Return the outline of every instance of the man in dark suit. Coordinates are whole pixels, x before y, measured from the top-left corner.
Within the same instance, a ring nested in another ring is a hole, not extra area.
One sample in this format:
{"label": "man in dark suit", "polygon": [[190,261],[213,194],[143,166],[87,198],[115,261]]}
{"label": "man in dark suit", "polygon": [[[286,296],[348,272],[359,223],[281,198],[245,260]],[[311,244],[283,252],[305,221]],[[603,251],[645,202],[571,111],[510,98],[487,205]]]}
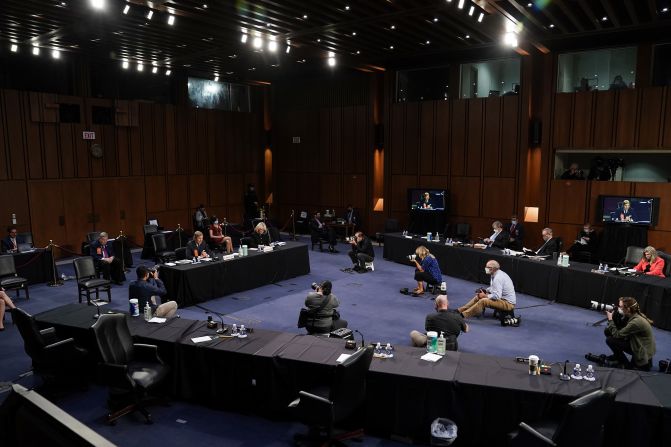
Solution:
{"label": "man in dark suit", "polygon": [[503,249],[507,248],[509,240],[509,234],[503,228],[503,224],[499,221],[495,221],[492,225],[493,232],[491,236],[482,240],[489,247],[491,247]]}
{"label": "man in dark suit", "polygon": [[90,245],[91,255],[106,279],[108,279],[117,284],[121,284],[126,280],[121,259],[114,256],[114,250],[112,241],[109,242],[108,233],[102,231],[98,239]]}
{"label": "man in dark suit", "polygon": [[517,215],[513,214],[511,217],[511,222],[503,228],[509,233],[509,242],[508,247],[514,250],[521,250],[523,246],[524,232],[524,228],[522,223],[517,220]]}
{"label": "man in dark suit", "polygon": [[8,233],[7,237],[2,240],[2,251],[5,253],[18,253],[19,251],[17,237],[17,230],[15,226],[11,226],[7,228],[7,233]]}
{"label": "man in dark suit", "polygon": [[[336,242],[336,238],[334,229],[332,227],[328,227],[321,219],[321,215],[318,211],[313,214],[313,217],[310,221],[310,227],[314,235],[324,240],[328,241],[329,246],[328,250],[332,253],[338,252],[335,248]],[[320,247],[321,249],[321,242]]]}
{"label": "man in dark suit", "polygon": [[136,268],[137,280],[130,283],[129,288],[129,299],[138,299],[139,311],[142,313],[147,303],[152,309],[152,313],[158,317],[168,318],[174,316],[177,310],[178,306],[175,301],[170,301],[160,304],[157,303],[161,297],[166,295],[167,291],[163,283],[159,278],[158,270],[150,269],[142,265]]}
{"label": "man in dark suit", "polygon": [[590,257],[590,260],[596,258],[598,246],[598,234],[591,225],[590,223],[585,223],[583,227],[579,232],[572,246],[567,251],[572,257],[580,254],[584,252],[589,253]]}
{"label": "man in dark suit", "polygon": [[553,237],[553,233],[551,228],[544,228],[542,231],[542,237],[544,242],[535,252],[536,255],[541,256],[546,256],[551,255],[556,252],[558,253],[561,249],[558,238]]}
{"label": "man in dark suit", "polygon": [[344,217],[345,222],[349,224],[353,224],[354,226],[358,226],[359,222],[359,218],[358,214],[351,204],[348,204],[347,207]]}

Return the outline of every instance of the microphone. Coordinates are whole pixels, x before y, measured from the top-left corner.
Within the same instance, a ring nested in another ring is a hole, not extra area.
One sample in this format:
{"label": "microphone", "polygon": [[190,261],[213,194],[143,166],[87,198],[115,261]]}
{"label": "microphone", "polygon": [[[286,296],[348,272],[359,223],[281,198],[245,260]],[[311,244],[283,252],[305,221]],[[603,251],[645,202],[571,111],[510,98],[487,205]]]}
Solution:
{"label": "microphone", "polygon": [[358,333],[361,337],[361,348],[363,349],[365,346],[364,337],[362,333],[356,329],[355,329],[352,331]]}
{"label": "microphone", "polygon": [[570,380],[570,376],[567,373],[567,365],[568,361],[567,359],[564,363],[563,372],[560,372],[559,378],[563,381],[568,381]]}
{"label": "microphone", "polygon": [[220,328],[215,332],[218,334],[224,334],[228,330],[225,325],[221,314],[217,312],[215,312],[215,316],[216,315],[219,317],[221,324]]}

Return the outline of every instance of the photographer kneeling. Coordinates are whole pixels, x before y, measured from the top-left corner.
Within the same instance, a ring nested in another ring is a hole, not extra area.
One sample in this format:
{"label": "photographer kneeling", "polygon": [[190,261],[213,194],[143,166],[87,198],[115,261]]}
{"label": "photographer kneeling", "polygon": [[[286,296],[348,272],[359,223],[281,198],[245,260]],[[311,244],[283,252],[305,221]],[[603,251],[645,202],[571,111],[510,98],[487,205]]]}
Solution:
{"label": "photographer kneeling", "polygon": [[[651,325],[652,321],[640,311],[639,305],[635,299],[630,297],[623,297],[619,299],[617,312],[623,317],[623,322],[618,325],[614,320],[613,311],[606,311],[608,325],[605,331],[606,337],[606,343],[613,352],[613,356],[609,356],[608,360],[615,360],[626,368],[649,371],[652,365],[652,359],[656,351],[656,347]],[[632,354],[632,360],[628,360],[624,353]]]}
{"label": "photographer kneeling", "polygon": [[327,280],[319,284],[313,283],[312,287],[315,291],[309,293],[305,300],[305,306],[308,310],[310,314],[305,326],[309,334],[326,334],[336,329],[342,328],[346,328],[348,324],[346,320],[342,320],[337,310],[339,303],[338,298],[332,294],[332,283]]}
{"label": "photographer kneeling", "polygon": [[413,292],[413,296],[419,296],[425,292],[424,283],[425,281],[429,285],[439,285],[442,280],[442,276],[438,262],[436,259],[425,246],[418,246],[415,252],[415,256],[410,257],[411,261],[414,262],[416,267],[414,277],[417,282],[417,287]]}

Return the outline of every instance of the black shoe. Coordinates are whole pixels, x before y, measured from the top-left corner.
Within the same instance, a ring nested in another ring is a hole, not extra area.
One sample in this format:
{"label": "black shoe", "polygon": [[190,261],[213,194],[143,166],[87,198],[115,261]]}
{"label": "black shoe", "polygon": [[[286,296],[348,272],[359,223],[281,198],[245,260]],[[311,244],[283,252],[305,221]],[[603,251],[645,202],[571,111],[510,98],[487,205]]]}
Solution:
{"label": "black shoe", "polygon": [[352,269],[354,271],[358,272],[362,270],[362,269],[359,265],[355,265]]}

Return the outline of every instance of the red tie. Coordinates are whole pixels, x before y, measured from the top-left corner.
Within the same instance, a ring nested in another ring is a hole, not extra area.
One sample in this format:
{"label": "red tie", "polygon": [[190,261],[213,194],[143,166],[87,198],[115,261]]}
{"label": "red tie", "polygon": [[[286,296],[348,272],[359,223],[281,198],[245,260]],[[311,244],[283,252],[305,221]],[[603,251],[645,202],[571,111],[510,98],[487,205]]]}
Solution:
{"label": "red tie", "polygon": [[108,257],[107,255],[106,246],[103,246],[103,258],[107,258]]}

